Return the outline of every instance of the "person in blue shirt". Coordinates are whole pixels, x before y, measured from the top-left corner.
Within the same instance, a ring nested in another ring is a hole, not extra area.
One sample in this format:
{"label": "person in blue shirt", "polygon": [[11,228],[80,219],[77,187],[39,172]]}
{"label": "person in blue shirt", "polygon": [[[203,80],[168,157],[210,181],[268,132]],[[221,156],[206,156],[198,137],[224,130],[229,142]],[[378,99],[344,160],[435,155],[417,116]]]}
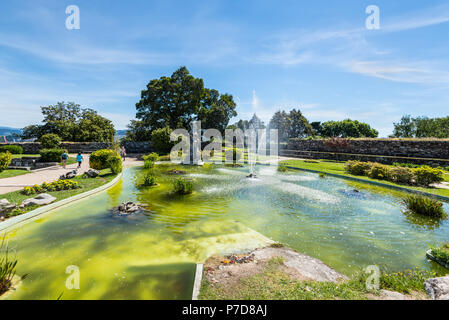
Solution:
{"label": "person in blue shirt", "polygon": [[76,159],[78,163],[78,169],[81,168],[82,162],[83,161],[83,157],[81,153],[82,152],[79,152],[76,158]]}
{"label": "person in blue shirt", "polygon": [[65,150],[64,152],[61,156],[61,159],[64,170],[66,167],[68,156],[67,152]]}

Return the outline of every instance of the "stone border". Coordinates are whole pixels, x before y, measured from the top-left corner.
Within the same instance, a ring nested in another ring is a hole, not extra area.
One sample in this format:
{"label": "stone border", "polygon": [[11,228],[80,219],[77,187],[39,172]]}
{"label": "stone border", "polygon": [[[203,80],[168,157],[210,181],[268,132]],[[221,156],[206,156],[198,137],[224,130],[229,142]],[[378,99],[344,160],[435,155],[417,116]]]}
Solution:
{"label": "stone border", "polygon": [[198,300],[198,296],[200,292],[201,285],[203,272],[203,268],[204,264],[196,264],[195,280],[194,281],[192,296],[192,300]]}
{"label": "stone border", "polygon": [[449,202],[449,197],[443,196],[422,191],[407,188],[407,187],[386,184],[379,182],[366,180],[364,179],[353,177],[332,173],[328,173],[323,171],[308,169],[294,167],[290,166],[285,166],[289,169],[308,172],[317,173],[323,173],[327,175],[348,180],[351,180],[357,182],[365,183],[378,186],[397,190],[411,193],[423,195],[439,199],[444,201]]}
{"label": "stone border", "polygon": [[11,218],[7,220],[0,223],[0,232],[5,231],[13,227],[24,224],[31,221],[36,218],[51,211],[71,203],[75,201],[80,200],[105,190],[113,186],[122,179],[122,173],[120,173],[114,179],[107,183],[95,189],[90,190],[85,192],[56,202],[48,205],[43,206],[29,212]]}

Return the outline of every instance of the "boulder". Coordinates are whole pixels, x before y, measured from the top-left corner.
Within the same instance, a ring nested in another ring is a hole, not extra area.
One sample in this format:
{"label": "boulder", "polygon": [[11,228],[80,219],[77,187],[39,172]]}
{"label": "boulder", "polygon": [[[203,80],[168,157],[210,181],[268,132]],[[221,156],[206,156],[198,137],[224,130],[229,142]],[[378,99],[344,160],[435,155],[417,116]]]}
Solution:
{"label": "boulder", "polygon": [[84,173],[83,176],[84,177],[90,178],[94,178],[98,176],[100,172],[100,171],[92,169],[90,169]]}
{"label": "boulder", "polygon": [[77,176],[77,170],[72,170],[74,171],[71,171],[63,175],[61,175],[59,179],[61,180],[72,179]]}
{"label": "boulder", "polygon": [[449,276],[444,276],[446,277],[433,278],[426,280],[424,284],[425,288],[426,291],[432,300],[449,300]]}
{"label": "boulder", "polygon": [[17,206],[16,204],[12,204],[6,199],[1,199],[0,202],[0,216],[2,216],[2,217],[6,215],[6,213],[8,213],[16,208]]}
{"label": "boulder", "polygon": [[0,208],[6,206],[10,205],[10,202],[6,199],[0,199]]}
{"label": "boulder", "polygon": [[56,198],[48,194],[47,194],[43,193],[45,194],[40,194],[37,196],[36,197],[27,199],[22,202],[21,206],[24,207],[35,205],[39,206],[44,205],[50,204],[56,200]]}

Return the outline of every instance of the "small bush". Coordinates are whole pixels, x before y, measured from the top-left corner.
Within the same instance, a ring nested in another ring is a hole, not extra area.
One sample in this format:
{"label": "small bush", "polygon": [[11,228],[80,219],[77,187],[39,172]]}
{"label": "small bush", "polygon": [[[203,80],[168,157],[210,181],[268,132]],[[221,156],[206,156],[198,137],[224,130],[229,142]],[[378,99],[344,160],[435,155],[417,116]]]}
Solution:
{"label": "small bush", "polygon": [[289,169],[285,166],[287,165],[281,164],[279,164],[277,168],[277,171],[281,172],[285,172]]}
{"label": "small bush", "polygon": [[145,186],[155,186],[156,184],[155,176],[150,172],[147,172],[144,176],[143,182],[142,185]]}
{"label": "small bush", "polygon": [[0,146],[0,153],[10,152],[12,154],[21,154],[23,153],[23,149],[21,146],[15,145],[7,145],[3,146]]}
{"label": "small bush", "polygon": [[8,152],[0,153],[0,172],[2,172],[7,169],[10,164],[12,160],[12,156],[11,153],[7,151]]}
{"label": "small bush", "polygon": [[372,163],[367,162],[355,161],[348,161],[345,166],[345,171],[350,174],[362,176],[367,175],[372,166]]}
{"label": "small bush", "polygon": [[43,148],[46,149],[52,149],[59,148],[61,144],[62,140],[61,139],[57,134],[50,133],[42,136],[41,137],[39,140],[40,141]]}
{"label": "small bush", "polygon": [[437,183],[444,181],[444,172],[441,170],[436,168],[432,168],[428,166],[422,166],[422,167],[414,169],[414,173],[416,178],[416,182],[418,185],[425,186],[429,186],[430,184]]}
{"label": "small bush", "polygon": [[326,174],[321,172],[320,174],[319,172],[319,177],[321,178],[325,178],[326,176]]}
{"label": "small bush", "polygon": [[409,185],[413,184],[415,177],[415,176],[413,172],[410,168],[406,167],[402,167],[398,166],[399,167],[395,167],[390,170],[390,178],[389,180],[396,183],[409,184]]}
{"label": "small bush", "polygon": [[157,153],[153,152],[154,153],[151,153],[142,157],[142,158],[144,161],[147,160],[154,162],[159,161],[159,155]]}
{"label": "small bush", "polygon": [[53,148],[55,149],[44,149],[40,150],[41,161],[44,162],[58,162],[61,160],[61,156],[64,152],[65,150],[57,148]]}
{"label": "small bush", "polygon": [[9,290],[12,284],[13,279],[16,274],[17,259],[10,259],[8,247],[4,237],[1,242],[0,245],[0,296]]}
{"label": "small bush", "polygon": [[403,199],[403,202],[410,211],[417,214],[426,216],[434,218],[443,218],[447,216],[443,209],[443,204],[439,201],[435,199],[429,197],[418,195],[410,195]]}
{"label": "small bush", "polygon": [[106,149],[102,149],[94,152],[90,155],[89,162],[89,166],[94,169],[99,170],[110,168],[113,173],[116,174],[120,173],[122,170],[122,160],[118,152],[114,150]]}
{"label": "small bush", "polygon": [[390,169],[388,166],[376,163],[373,163],[371,167],[369,171],[368,170],[368,175],[370,178],[384,180],[389,180],[391,175],[390,174]]}
{"label": "small bush", "polygon": [[176,179],[173,184],[173,189],[175,193],[184,195],[189,194],[193,192],[193,182],[190,180],[189,180],[182,178],[178,178],[180,179]]}
{"label": "small bush", "polygon": [[145,160],[144,163],[144,168],[146,169],[150,169],[154,168],[154,164],[155,165],[153,161],[149,160]]}

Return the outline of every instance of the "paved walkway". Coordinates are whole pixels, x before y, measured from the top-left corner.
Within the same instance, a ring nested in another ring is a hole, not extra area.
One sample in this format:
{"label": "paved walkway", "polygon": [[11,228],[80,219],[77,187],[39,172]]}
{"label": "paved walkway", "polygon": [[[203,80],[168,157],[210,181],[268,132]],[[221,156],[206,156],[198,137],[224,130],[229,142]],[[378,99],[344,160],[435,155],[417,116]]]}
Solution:
{"label": "paved walkway", "polygon": [[[8,178],[0,179],[0,194],[3,194],[23,189],[23,187],[27,186],[31,186],[37,184],[41,184],[44,182],[50,182],[58,180],[60,176],[64,174],[77,168],[79,164],[75,163],[76,164],[67,165],[65,170],[61,165],[56,168],[52,168],[41,170],[18,176]],[[78,172],[78,174],[82,174],[89,169],[89,155],[83,155],[84,160],[83,161],[81,169]],[[77,155],[69,155],[74,157]]]}
{"label": "paved walkway", "polygon": [[[56,168],[51,168],[38,171],[18,176],[8,178],[0,179],[0,195],[3,194],[20,190],[27,186],[31,186],[36,184],[40,185],[44,182],[50,182],[58,180],[60,176],[64,174],[77,168],[78,164],[76,163],[67,166],[65,170],[61,165]],[[123,166],[126,167],[139,165],[143,165],[143,161],[138,161],[136,157],[130,156],[123,162]],[[82,174],[89,169],[89,154],[83,154],[83,162],[80,170],[78,170],[78,175]],[[72,157],[76,157],[76,155],[69,155]]]}

